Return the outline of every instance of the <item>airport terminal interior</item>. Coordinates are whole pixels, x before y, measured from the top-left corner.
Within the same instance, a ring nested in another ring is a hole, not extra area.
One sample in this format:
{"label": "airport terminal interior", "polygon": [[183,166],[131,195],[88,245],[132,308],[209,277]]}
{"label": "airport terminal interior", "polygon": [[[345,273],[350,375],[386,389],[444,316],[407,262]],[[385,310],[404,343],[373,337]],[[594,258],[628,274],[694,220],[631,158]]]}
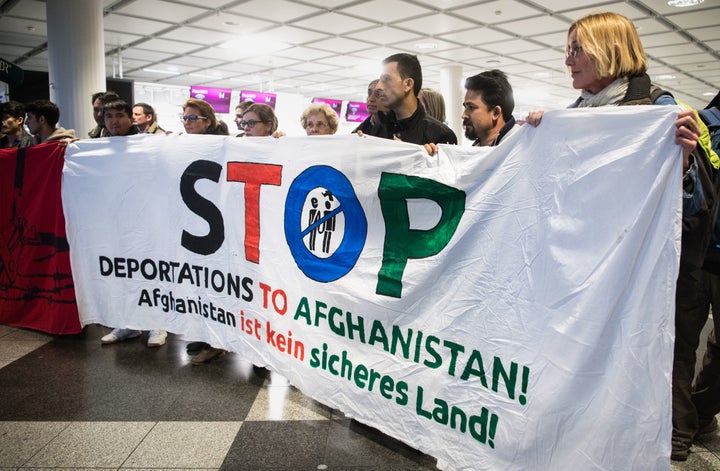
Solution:
{"label": "airport terminal interior", "polygon": [[[636,22],[650,60],[649,74],[659,84],[694,107],[702,107],[717,93],[720,82],[720,2],[707,0],[695,8],[677,9],[666,1],[464,0],[252,0],[160,1],[104,0],[106,75],[144,84],[136,95],[148,100],[171,89],[199,84],[232,88],[236,96],[240,89],[271,91],[296,97],[322,97],[362,101],[382,58],[399,51],[419,54],[429,87],[440,88],[446,67],[462,66],[462,77],[495,67],[506,71],[517,92],[517,114],[536,108],[563,108],[577,97],[563,64],[567,28],[572,21],[593,10],[618,11]],[[101,345],[100,338],[110,332],[109,326],[89,325],[78,335],[55,336],[0,324],[0,470],[275,470],[420,471],[437,469],[437,460],[305,395],[277,373],[254,366],[236,353],[227,353],[206,364],[193,365],[186,349],[188,340],[171,333],[163,347],[147,348],[147,335],[110,345]],[[44,0],[0,0],[0,56],[32,72],[48,72],[47,20]],[[672,471],[720,471],[720,431],[697,440],[687,461],[668,464]],[[247,53],[256,40],[234,38],[238,29],[279,41],[259,55]],[[182,101],[174,96],[167,101],[176,107]],[[172,117],[178,127],[177,110],[172,109]],[[447,107],[459,114],[461,106]],[[93,112],[88,98],[87,113]]]}

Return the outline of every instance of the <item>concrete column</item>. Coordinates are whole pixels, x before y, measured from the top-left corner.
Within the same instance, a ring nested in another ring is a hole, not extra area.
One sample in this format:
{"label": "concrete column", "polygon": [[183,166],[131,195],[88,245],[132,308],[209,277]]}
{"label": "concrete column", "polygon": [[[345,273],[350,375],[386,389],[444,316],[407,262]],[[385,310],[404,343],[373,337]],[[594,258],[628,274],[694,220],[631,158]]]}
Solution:
{"label": "concrete column", "polygon": [[446,106],[446,117],[448,121],[448,125],[455,133],[458,139],[458,143],[461,144],[463,139],[464,133],[460,116],[462,113],[462,103],[465,95],[464,86],[464,80],[462,66],[458,65],[451,65],[441,67],[441,83],[440,90],[445,100]]}
{"label": "concrete column", "polygon": [[96,124],[93,118],[91,98],[92,93],[106,90],[106,81],[103,20],[103,2],[95,0],[46,1],[50,92],[50,98],[60,109],[60,125],[66,128],[74,128],[78,137],[84,138]]}

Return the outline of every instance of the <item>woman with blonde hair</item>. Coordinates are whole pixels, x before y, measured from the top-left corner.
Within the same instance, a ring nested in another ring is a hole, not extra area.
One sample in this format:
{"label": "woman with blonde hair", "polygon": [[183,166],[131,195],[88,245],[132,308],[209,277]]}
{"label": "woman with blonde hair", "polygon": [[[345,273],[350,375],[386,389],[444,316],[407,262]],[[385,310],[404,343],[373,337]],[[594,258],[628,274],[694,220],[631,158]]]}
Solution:
{"label": "woman with blonde hair", "polygon": [[338,128],[339,122],[337,115],[333,109],[327,103],[313,103],[306,108],[302,114],[300,121],[308,136],[313,135],[334,135]]}
{"label": "woman with blonde hair", "polygon": [[[653,104],[664,105],[677,104],[671,94],[660,89],[652,84],[647,73],[647,60],[638,34],[631,20],[617,13],[608,12],[587,15],[571,25],[568,32],[567,38],[565,63],[571,75],[573,88],[581,90],[581,96],[568,108]],[[683,170],[687,171],[695,159],[691,154],[696,151],[700,129],[695,113],[691,109],[679,113],[676,123],[676,142],[683,147]],[[525,120],[535,127],[541,123],[543,111],[531,111]]]}
{"label": "woman with blonde hair", "polygon": [[[695,437],[700,433],[718,428],[713,414],[705,415],[694,406],[691,396],[696,351],[700,334],[708,315],[707,307],[699,309],[698,305],[704,289],[701,268],[712,230],[715,200],[714,170],[706,153],[698,144],[700,125],[693,110],[684,110],[679,113],[674,125],[675,142],[682,147],[683,169],[683,197],[682,242],[680,254],[680,266],[675,296],[675,338],[672,380],[672,445],[671,460],[686,461]],[[631,20],[619,14],[608,12],[587,15],[571,25],[567,37],[565,63],[571,75],[573,88],[581,90],[581,95],[569,108],[652,104],[667,105],[677,104],[671,94],[653,85],[647,73],[647,61],[638,33]],[[535,126],[540,124],[543,111],[532,111],[527,118],[528,123]],[[720,327],[720,315],[714,320],[716,332]]]}

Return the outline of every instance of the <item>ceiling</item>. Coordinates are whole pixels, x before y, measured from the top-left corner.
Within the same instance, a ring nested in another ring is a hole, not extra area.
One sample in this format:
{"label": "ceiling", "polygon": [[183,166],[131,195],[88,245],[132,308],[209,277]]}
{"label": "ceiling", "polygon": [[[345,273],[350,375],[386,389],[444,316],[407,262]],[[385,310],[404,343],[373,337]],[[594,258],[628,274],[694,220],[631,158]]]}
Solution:
{"label": "ceiling", "polygon": [[[650,63],[649,73],[656,83],[693,107],[704,107],[720,88],[720,0],[707,0],[698,6],[681,8],[668,6],[665,0],[636,0],[600,2],[585,0],[311,0],[205,0],[201,2],[174,0],[104,0],[104,30],[107,75],[132,79],[138,82],[186,86],[199,84],[226,88],[295,93],[347,100],[364,100],[367,83],[379,75],[381,59],[398,51],[418,54],[424,71],[424,87],[440,88],[441,68],[461,64],[463,78],[494,67],[507,72],[516,94],[517,110],[563,108],[578,95],[572,88],[563,62],[566,33],[571,22],[592,11],[615,11],[632,19],[639,30]],[[0,0],[0,56],[27,70],[48,70],[45,3],[37,0]]]}

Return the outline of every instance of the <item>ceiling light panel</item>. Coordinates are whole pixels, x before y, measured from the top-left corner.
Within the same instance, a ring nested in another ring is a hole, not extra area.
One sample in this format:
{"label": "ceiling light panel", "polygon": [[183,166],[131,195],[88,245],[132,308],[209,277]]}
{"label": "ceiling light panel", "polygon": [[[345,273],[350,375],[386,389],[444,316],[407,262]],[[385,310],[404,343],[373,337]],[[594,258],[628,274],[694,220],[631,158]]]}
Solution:
{"label": "ceiling light panel", "polygon": [[324,10],[307,5],[284,0],[271,0],[272,4],[265,0],[252,0],[227,9],[225,11],[237,13],[242,16],[252,16],[258,18],[265,18],[269,14],[268,9],[271,8],[273,20],[277,21],[286,22],[309,15],[322,13]]}
{"label": "ceiling light panel", "polygon": [[499,0],[453,11],[453,13],[465,17],[475,19],[481,23],[492,24],[503,23],[515,20],[538,16],[543,14],[542,11],[523,3],[512,0]]}
{"label": "ceiling light panel", "polygon": [[115,13],[118,13],[151,20],[160,18],[167,22],[180,23],[185,21],[190,18],[211,12],[211,10],[204,8],[199,8],[182,4],[160,0],[137,0],[123,4]]}
{"label": "ceiling light panel", "polygon": [[332,12],[322,14],[296,22],[293,24],[299,26],[326,33],[339,34],[377,26],[377,23],[359,19],[337,13]]}
{"label": "ceiling light panel", "polygon": [[106,30],[128,33],[143,36],[149,36],[172,26],[171,23],[162,22],[145,19],[137,18],[111,13],[104,18],[104,26]]}
{"label": "ceiling light panel", "polygon": [[477,24],[442,13],[438,13],[431,16],[395,23],[397,26],[417,32],[423,35],[435,35],[445,33],[449,31],[462,30],[477,26]]}
{"label": "ceiling light panel", "polygon": [[339,11],[372,21],[386,24],[418,16],[432,14],[433,10],[413,3],[397,2],[392,2],[385,0],[371,0],[371,1],[340,9]]}

